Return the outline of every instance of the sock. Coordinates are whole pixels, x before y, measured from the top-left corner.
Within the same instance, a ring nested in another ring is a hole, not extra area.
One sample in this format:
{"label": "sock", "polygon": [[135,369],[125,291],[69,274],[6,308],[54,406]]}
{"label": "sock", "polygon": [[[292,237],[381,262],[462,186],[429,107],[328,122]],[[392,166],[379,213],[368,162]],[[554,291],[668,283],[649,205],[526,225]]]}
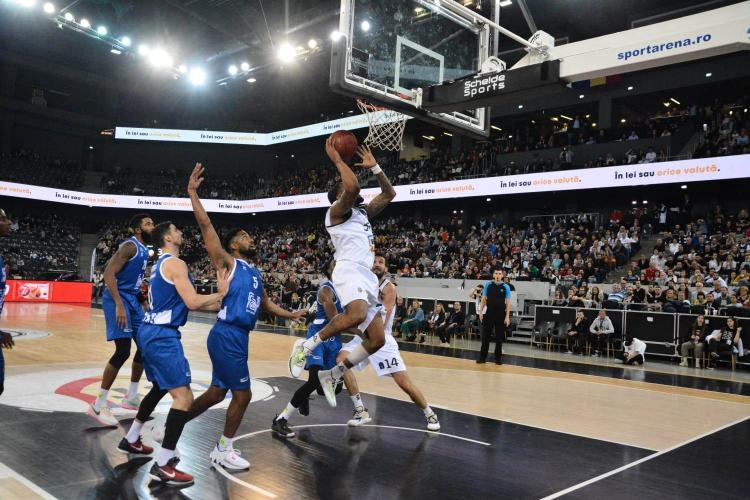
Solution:
{"label": "sock", "polygon": [[131,382],[130,385],[129,389],[126,395],[126,399],[131,400],[136,398],[138,393],[139,383],[140,382]]}
{"label": "sock", "polygon": [[102,406],[106,406],[106,402],[108,397],[109,390],[101,388],[98,393],[97,398],[94,403],[94,407],[98,412]]}
{"label": "sock", "polygon": [[140,437],[140,433],[144,422],[139,421],[138,419],[134,419],[128,432],[126,438],[129,443],[135,443]]}
{"label": "sock", "polygon": [[221,451],[225,451],[229,449],[232,449],[233,439],[234,438],[229,438],[223,435],[222,435],[220,439],[217,444],[217,448]]}
{"label": "sock", "polygon": [[164,466],[169,460],[175,456],[174,450],[166,449],[162,447],[158,451],[156,457],[156,461],[159,466]]}
{"label": "sock", "polygon": [[360,393],[358,393],[350,397],[353,403],[355,409],[360,407],[364,407],[361,397]]}
{"label": "sock", "polygon": [[434,412],[428,404],[423,410],[425,417],[428,417],[434,413]]}
{"label": "sock", "polygon": [[309,338],[304,341],[302,345],[306,352],[309,352],[315,349],[319,345],[323,342],[318,333]]}
{"label": "sock", "polygon": [[286,406],[282,412],[277,416],[276,420],[283,419],[281,418],[288,420],[290,416],[297,408],[293,406],[290,401]]}
{"label": "sock", "polygon": [[367,351],[361,344],[358,344],[351,352],[347,358],[350,363],[355,366],[369,357],[370,354]]}

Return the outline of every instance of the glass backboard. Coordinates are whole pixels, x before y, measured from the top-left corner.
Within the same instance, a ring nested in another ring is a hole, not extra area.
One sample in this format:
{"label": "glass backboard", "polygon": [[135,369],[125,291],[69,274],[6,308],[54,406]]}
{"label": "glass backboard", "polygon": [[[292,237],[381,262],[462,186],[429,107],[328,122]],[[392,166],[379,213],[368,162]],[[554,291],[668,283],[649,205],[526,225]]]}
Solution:
{"label": "glass backboard", "polygon": [[331,87],[334,91],[366,100],[451,129],[485,137],[489,131],[489,108],[484,108],[445,113],[431,113],[420,108],[420,100],[417,89],[453,80],[476,73],[489,55],[489,28],[469,18],[445,9],[441,3],[454,0],[342,0],[339,32],[343,36],[333,44],[331,75]]}

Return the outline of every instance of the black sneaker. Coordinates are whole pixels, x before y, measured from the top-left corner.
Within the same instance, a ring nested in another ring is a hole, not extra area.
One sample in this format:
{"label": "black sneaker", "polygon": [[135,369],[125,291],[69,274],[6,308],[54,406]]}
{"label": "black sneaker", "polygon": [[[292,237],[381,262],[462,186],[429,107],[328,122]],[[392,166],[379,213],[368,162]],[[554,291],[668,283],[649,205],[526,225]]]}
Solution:
{"label": "black sneaker", "polygon": [[273,421],[272,427],[272,431],[278,436],[284,438],[291,438],[295,436],[295,433],[289,428],[287,423],[287,419],[282,418],[278,418]]}
{"label": "black sneaker", "polygon": [[299,413],[304,416],[308,416],[310,412],[309,399],[310,398],[306,398],[301,404],[299,408],[298,409]]}
{"label": "black sneaker", "polygon": [[181,471],[176,468],[179,461],[178,457],[173,457],[163,466],[159,466],[155,461],[149,472],[149,477],[154,480],[170,486],[188,486],[194,483],[193,476]]}

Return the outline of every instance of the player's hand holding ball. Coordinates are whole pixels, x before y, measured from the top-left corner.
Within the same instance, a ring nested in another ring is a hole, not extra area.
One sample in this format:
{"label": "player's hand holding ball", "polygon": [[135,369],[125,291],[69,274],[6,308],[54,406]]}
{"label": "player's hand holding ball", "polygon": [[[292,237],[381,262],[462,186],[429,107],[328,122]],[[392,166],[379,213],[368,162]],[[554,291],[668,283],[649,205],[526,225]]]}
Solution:
{"label": "player's hand holding ball", "polygon": [[368,145],[363,145],[358,147],[356,153],[359,157],[361,161],[355,164],[356,167],[371,169],[377,165],[377,162],[372,153]]}

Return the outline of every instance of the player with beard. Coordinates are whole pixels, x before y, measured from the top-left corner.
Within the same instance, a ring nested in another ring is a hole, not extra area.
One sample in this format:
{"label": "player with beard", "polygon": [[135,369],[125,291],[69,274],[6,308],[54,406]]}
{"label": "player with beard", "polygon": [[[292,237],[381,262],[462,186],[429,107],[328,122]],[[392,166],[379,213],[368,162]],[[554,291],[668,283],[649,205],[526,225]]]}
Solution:
{"label": "player with beard", "polygon": [[[4,331],[0,331],[0,396],[4,391],[4,358],[2,348],[12,349],[15,344],[10,333]],[[5,264],[2,255],[0,255],[0,315],[2,312],[5,298],[6,276]],[[6,214],[3,209],[0,209],[0,237],[6,237],[10,236],[12,221]]]}
{"label": "player with beard", "polygon": [[217,272],[217,293],[202,296],[196,292],[186,264],[179,256],[183,241],[182,233],[172,222],[163,222],[154,228],[154,238],[160,250],[160,256],[152,268],[149,289],[149,308],[137,337],[138,344],[142,351],[143,363],[148,380],[152,383],[152,388],[144,398],[129,430],[116,449],[124,453],[146,455],[153,452],[152,448],[143,444],[140,435],[143,424],[148,419],[159,402],[168,392],[173,399],[166,421],[162,445],[149,472],[149,477],[170,486],[185,486],[193,483],[193,476],[177,469],[176,446],[185,425],[190,418],[190,411],[193,400],[190,366],[184,354],[179,328],[186,324],[189,310],[217,311],[228,290],[228,272],[224,270]]}
{"label": "player with beard", "polygon": [[227,411],[223,434],[210,454],[211,462],[230,470],[243,470],[250,467],[250,463],[240,456],[239,451],[233,448],[232,442],[251,399],[250,378],[248,367],[249,334],[254,328],[261,309],[278,317],[297,321],[306,315],[306,311],[289,312],[272,302],[264,289],[260,271],[253,264],[256,254],[253,240],[245,230],[239,228],[230,230],[221,242],[198,196],[198,189],[203,181],[204,168],[198,162],[189,178],[188,191],[205,246],[212,263],[218,272],[224,271],[229,273],[229,289],[223,300],[215,323],[208,336],[207,345],[213,368],[211,387],[193,402],[190,412],[190,419],[194,418],[225,399],[228,390],[233,395]]}
{"label": "player with beard", "polygon": [[[108,393],[122,366],[130,356],[132,340],[136,338],[144,316],[140,298],[140,290],[149,257],[147,245],[151,243],[151,237],[155,226],[149,214],[138,214],[132,217],[128,227],[131,236],[122,243],[107,264],[104,273],[105,290],[103,294],[102,303],[105,320],[107,340],[115,343],[115,351],[109,360],[103,372],[101,386],[94,403],[89,406],[87,414],[101,424],[107,426],[118,426],[118,421],[111,413],[107,405]],[[121,404],[123,408],[137,410],[140,403],[137,392],[143,369],[140,349],[137,349],[132,362],[130,385],[127,393]]]}
{"label": "player with beard", "polygon": [[[440,431],[440,424],[436,415],[429,405],[421,390],[414,384],[407,373],[405,364],[399,351],[398,344],[392,335],[392,331],[397,294],[395,285],[387,278],[387,263],[384,254],[376,254],[372,270],[379,280],[380,299],[384,308],[385,345],[358,365],[358,369],[364,369],[368,363],[372,366],[378,376],[391,376],[396,383],[423,412],[427,423],[427,429],[431,431]],[[355,377],[352,371],[347,371],[343,378],[355,408],[353,418],[347,422],[349,426],[358,426],[369,423],[372,419],[363,404]],[[340,358],[344,357],[346,352],[352,352],[362,341],[360,337],[356,337],[341,348]]]}

